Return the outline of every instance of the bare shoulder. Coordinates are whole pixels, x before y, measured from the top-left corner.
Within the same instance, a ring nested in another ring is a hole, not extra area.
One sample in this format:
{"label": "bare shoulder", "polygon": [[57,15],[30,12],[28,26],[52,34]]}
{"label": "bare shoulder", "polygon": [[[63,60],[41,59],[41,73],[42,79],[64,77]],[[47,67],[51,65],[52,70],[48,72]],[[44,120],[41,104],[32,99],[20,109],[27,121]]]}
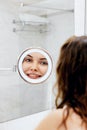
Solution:
{"label": "bare shoulder", "polygon": [[63,117],[63,109],[60,109],[56,110],[52,110],[40,123],[35,130],[54,130],[52,129],[56,130],[58,126],[59,126],[62,121]]}

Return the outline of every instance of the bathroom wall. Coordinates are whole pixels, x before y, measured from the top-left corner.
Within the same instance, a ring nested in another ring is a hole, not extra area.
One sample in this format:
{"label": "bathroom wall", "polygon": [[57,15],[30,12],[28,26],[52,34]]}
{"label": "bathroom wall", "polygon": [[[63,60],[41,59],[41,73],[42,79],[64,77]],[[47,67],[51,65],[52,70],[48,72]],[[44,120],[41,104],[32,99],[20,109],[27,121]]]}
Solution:
{"label": "bathroom wall", "polygon": [[[52,108],[53,95],[52,94],[52,87],[55,81],[55,67],[60,47],[65,40],[70,36],[74,34],[74,13],[72,12],[67,12],[54,15],[50,16],[48,16],[48,20],[50,21],[50,25],[48,25],[47,30],[49,31],[43,33],[39,31],[28,31],[18,31],[14,32],[13,29],[14,28],[18,29],[20,27],[21,28],[24,26],[19,25],[13,23],[13,19],[18,19],[18,12],[19,12],[17,3],[15,1],[15,4],[13,3],[9,0],[7,4],[7,1],[3,0],[0,4],[0,46],[0,58],[1,56],[0,63],[0,122],[3,122],[21,117],[35,113],[47,110]],[[34,85],[26,83],[19,75],[16,67],[16,71],[15,69],[15,65],[17,65],[17,62],[20,55],[24,50],[30,47],[38,47],[38,46],[48,50],[53,60],[53,70],[51,75],[48,80],[41,84]],[[24,28],[27,29],[35,29],[28,26]]]}

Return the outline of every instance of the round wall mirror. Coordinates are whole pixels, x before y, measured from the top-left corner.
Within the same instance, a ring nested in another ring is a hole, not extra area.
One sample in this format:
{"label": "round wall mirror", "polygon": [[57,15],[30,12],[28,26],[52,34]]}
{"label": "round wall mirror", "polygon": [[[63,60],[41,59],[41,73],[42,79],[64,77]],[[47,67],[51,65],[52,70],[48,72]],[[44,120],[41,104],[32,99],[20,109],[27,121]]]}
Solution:
{"label": "round wall mirror", "polygon": [[20,56],[18,60],[18,71],[20,75],[26,82],[36,84],[36,83],[40,83],[46,80],[50,75],[52,71],[52,59],[48,52],[45,50],[41,48],[30,48],[26,50],[20,55]]}

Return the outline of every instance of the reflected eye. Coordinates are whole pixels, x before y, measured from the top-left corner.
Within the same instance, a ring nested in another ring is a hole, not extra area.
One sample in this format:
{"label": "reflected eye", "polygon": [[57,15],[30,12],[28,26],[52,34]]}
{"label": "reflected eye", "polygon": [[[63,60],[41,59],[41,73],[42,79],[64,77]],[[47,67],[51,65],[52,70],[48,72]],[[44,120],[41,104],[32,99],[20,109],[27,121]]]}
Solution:
{"label": "reflected eye", "polygon": [[24,62],[32,62],[32,59],[28,58],[26,58],[25,57]]}
{"label": "reflected eye", "polygon": [[48,62],[46,61],[41,61],[40,64],[43,65],[48,65]]}

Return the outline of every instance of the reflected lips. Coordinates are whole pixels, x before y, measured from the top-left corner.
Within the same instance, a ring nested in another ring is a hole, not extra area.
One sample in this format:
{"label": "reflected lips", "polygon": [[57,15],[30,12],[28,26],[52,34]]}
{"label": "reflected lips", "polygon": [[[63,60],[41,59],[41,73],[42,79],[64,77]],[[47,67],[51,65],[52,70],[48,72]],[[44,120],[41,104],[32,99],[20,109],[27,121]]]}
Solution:
{"label": "reflected lips", "polygon": [[34,79],[40,78],[41,76],[41,75],[33,73],[29,73],[31,74],[27,74],[28,77]]}

